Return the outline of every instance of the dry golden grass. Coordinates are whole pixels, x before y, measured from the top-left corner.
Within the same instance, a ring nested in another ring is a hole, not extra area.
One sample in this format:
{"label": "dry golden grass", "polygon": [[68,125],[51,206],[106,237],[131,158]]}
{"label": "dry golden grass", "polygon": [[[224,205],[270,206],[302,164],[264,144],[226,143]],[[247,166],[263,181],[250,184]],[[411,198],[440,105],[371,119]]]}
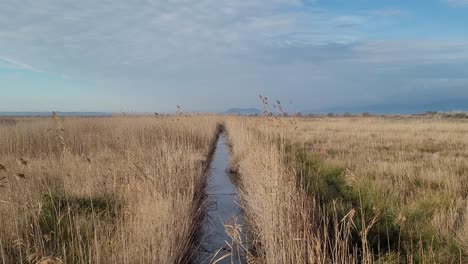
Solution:
{"label": "dry golden grass", "polygon": [[[321,209],[314,202],[310,200],[305,192],[297,188],[296,181],[298,171],[293,165],[286,162],[288,153],[283,147],[275,144],[278,137],[276,129],[270,126],[271,122],[263,119],[230,118],[227,122],[227,129],[233,153],[231,169],[240,174],[241,182],[241,201],[245,211],[245,218],[249,228],[250,260],[254,263],[327,263],[331,261],[335,263],[351,263],[356,257],[352,246],[348,247],[347,241],[341,240],[348,236],[351,223],[348,219],[353,212],[343,218],[341,222],[336,219],[327,220],[320,216]],[[328,235],[327,224],[336,224],[337,235],[333,239]]]}
{"label": "dry golden grass", "polygon": [[347,169],[344,176],[346,183],[362,193],[363,197],[378,211],[384,211],[394,217],[397,224],[407,236],[427,242],[432,239],[432,245],[426,247],[436,252],[424,252],[428,255],[434,254],[434,259],[445,262],[452,262],[459,258],[458,254],[467,261],[468,250],[468,124],[465,120],[423,119],[408,118],[404,119],[372,118],[344,118],[339,119],[305,119],[300,122],[297,130],[289,132],[291,137],[304,145],[308,151],[313,153],[328,163]]}
{"label": "dry golden grass", "polygon": [[197,234],[204,207],[207,159],[217,130],[217,121],[211,117],[182,117],[175,119],[168,117],[114,117],[110,118],[69,118],[52,120],[48,118],[17,118],[16,122],[0,125],[0,221],[0,263],[186,263],[195,257]]}
{"label": "dry golden grass", "polygon": [[379,118],[303,118],[299,119],[261,118],[229,118],[227,127],[233,150],[233,169],[240,173],[242,181],[242,200],[252,232],[251,238],[257,261],[269,263],[348,263],[357,262],[370,263],[376,261],[384,263],[465,263],[468,259],[468,160],[468,122],[461,120],[441,120],[406,118],[399,119]]}
{"label": "dry golden grass", "polygon": [[[231,170],[238,173],[242,205],[245,211],[249,260],[254,263],[466,263],[468,258],[468,122],[456,119],[388,118],[278,118],[273,116],[256,118],[238,117],[224,118],[232,154]],[[50,118],[18,118],[0,123],[0,263],[188,263],[196,258],[197,233],[204,215],[206,172],[220,118],[206,116],[176,117]]]}

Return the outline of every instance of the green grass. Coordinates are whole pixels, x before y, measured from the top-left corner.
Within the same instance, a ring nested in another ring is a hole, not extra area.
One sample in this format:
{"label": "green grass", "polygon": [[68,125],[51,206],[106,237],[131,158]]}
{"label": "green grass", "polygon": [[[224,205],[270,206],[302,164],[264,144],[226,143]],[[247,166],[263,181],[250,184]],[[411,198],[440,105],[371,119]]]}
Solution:
{"label": "green grass", "polygon": [[[117,198],[110,195],[104,195],[92,197],[76,197],[66,195],[56,184],[55,189],[51,189],[42,195],[41,204],[38,215],[31,220],[34,232],[38,238],[42,238],[42,256],[58,257],[73,263],[83,263],[92,259],[91,255],[95,254],[93,244],[96,240],[96,236],[105,235],[111,235],[115,230],[115,223],[120,215],[121,207],[120,203]],[[78,253],[77,249],[83,252],[89,252],[86,254]],[[88,257],[90,259],[83,259],[83,256]]]}
{"label": "green grass", "polygon": [[[428,222],[436,210],[448,205],[449,200],[442,197],[429,197],[421,202],[416,202],[412,205],[404,208],[405,219],[401,219],[401,215],[397,212],[398,204],[393,203],[390,198],[372,189],[370,185],[362,181],[351,186],[346,183],[344,169],[327,163],[300,145],[287,144],[285,148],[288,163],[295,163],[298,171],[297,180],[298,187],[302,189],[312,198],[319,202],[319,204],[327,213],[329,219],[333,219],[335,213],[338,220],[342,219],[349,211],[355,208],[357,212],[354,217],[355,229],[351,232],[350,244],[362,252],[361,232],[366,227],[361,223],[369,224],[374,217],[378,215],[378,220],[372,227],[367,236],[369,248],[379,262],[384,263],[405,263],[410,259],[416,263],[421,263],[428,260],[426,254],[424,261],[418,253],[422,251],[432,252],[430,260],[445,263],[457,263],[460,249],[453,240],[438,237]],[[420,185],[429,184],[421,180]],[[431,184],[430,188],[437,188],[437,186]]]}

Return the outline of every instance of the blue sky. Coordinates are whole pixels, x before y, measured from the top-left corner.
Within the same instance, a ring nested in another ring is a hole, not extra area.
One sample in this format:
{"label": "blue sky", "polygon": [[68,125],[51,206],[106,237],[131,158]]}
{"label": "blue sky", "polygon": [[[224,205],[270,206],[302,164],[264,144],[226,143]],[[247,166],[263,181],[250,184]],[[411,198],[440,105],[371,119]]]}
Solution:
{"label": "blue sky", "polygon": [[0,111],[52,111],[169,112],[175,110],[176,103],[189,111],[221,111],[233,107],[259,107],[258,93],[293,104],[285,106],[291,111],[386,111],[391,112],[468,109],[468,0],[385,1],[367,0],[131,0],[80,1],[60,0],[1,0],[0,8]]}

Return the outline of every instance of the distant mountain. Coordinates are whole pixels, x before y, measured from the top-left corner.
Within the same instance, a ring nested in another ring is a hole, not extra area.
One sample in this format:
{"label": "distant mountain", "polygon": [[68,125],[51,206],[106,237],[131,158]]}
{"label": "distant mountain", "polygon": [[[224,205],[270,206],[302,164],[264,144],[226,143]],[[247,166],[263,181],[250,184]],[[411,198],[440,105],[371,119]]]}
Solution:
{"label": "distant mountain", "polygon": [[[52,112],[0,112],[0,116],[5,116],[24,117],[36,117],[51,116]],[[82,116],[93,117],[108,116],[112,116],[112,114],[111,113],[99,112],[56,112],[57,116]]]}
{"label": "distant mountain", "polygon": [[231,108],[223,112],[223,114],[238,115],[254,115],[262,113],[260,112],[262,111],[256,108]]}

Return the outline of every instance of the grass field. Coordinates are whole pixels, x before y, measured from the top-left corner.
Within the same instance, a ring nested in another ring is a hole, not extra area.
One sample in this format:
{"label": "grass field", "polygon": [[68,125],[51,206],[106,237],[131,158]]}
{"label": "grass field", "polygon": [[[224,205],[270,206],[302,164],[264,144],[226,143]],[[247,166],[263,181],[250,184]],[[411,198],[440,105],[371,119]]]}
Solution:
{"label": "grass field", "polygon": [[2,187],[0,193],[0,263],[187,263],[196,256],[196,240],[205,197],[206,169],[210,148],[215,138],[217,123],[210,117],[176,118],[138,117],[115,117],[111,118],[70,118],[62,119],[38,118],[30,119],[22,118],[0,125],[0,175]]}
{"label": "grass field", "polygon": [[[448,263],[468,261],[468,124],[467,120],[423,119],[350,118],[344,119],[302,120],[291,136],[307,151],[308,159],[313,161],[318,176],[335,177],[334,182],[340,190],[327,198],[339,199],[348,204],[363,207],[367,217],[378,216],[377,222],[370,233],[369,243],[374,252],[385,250],[411,256],[415,260],[424,260],[428,262]],[[316,187],[311,187],[309,191],[320,193]],[[334,170],[340,174],[333,175]]]}
{"label": "grass field", "polygon": [[236,175],[246,222],[243,227],[248,235],[248,260],[254,263],[468,263],[468,121],[461,119],[362,117],[326,117],[304,118],[187,116],[148,117],[63,118],[17,118],[0,120],[0,263],[197,263],[197,247],[206,205],[207,170],[220,126],[224,126],[231,150],[230,171]]}
{"label": "grass field", "polygon": [[468,259],[468,122],[461,120],[410,118],[360,118],[305,118],[297,119],[261,118],[248,120],[239,118],[231,120],[228,129],[233,146],[233,168],[242,175],[244,192],[243,197],[247,215],[255,234],[253,239],[258,260],[270,263],[344,263],[357,262],[372,263],[377,261],[384,263],[466,263]]}

